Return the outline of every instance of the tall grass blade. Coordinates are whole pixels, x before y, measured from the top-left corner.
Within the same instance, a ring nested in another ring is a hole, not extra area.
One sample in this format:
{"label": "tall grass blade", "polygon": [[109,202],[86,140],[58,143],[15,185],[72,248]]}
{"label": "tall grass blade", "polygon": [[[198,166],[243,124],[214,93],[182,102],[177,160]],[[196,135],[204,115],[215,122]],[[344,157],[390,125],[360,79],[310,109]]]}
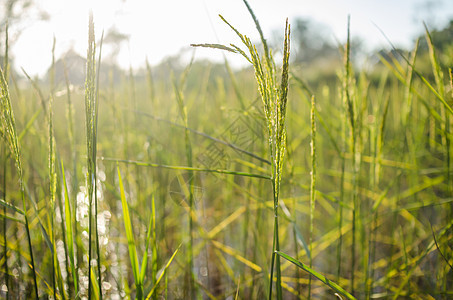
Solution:
{"label": "tall grass blade", "polygon": [[77,295],[78,293],[78,276],[76,267],[75,262],[74,239],[72,217],[71,207],[70,202],[66,179],[65,174],[63,161],[61,161],[62,173],[62,177],[64,188],[64,195],[65,201],[64,206],[65,210],[65,231],[68,250],[68,254],[70,262],[70,265],[74,287],[74,294]]}
{"label": "tall grass blade", "polygon": [[[51,90],[49,98],[48,111],[48,144],[49,148],[48,155],[49,189],[49,200],[50,208],[49,212],[50,222],[50,233],[51,245],[52,245],[50,249],[52,257],[52,286],[54,294],[53,295],[55,300],[57,298],[56,295],[57,288],[56,283],[56,271],[58,263],[57,258],[55,243],[55,233],[56,231],[54,225],[55,200],[56,186],[55,157],[55,143],[53,125],[53,103],[55,79],[55,47],[56,41],[55,36],[53,40],[52,53],[52,63],[50,73],[50,88]],[[65,291],[60,291],[63,293]]]}
{"label": "tall grass blade", "polygon": [[[440,65],[432,39],[431,35],[428,29],[426,24],[424,23],[426,38],[428,45],[431,63],[435,80],[437,90],[440,96],[445,99],[446,95],[444,85],[444,74]],[[450,131],[450,114],[444,109],[444,116],[445,122],[441,123],[442,127],[443,138],[443,142],[445,146],[446,165],[446,169],[447,181],[450,187],[450,193],[451,191],[451,176],[450,172],[451,168],[451,151],[450,146],[451,142]]]}
{"label": "tall grass blade", "polygon": [[[101,274],[99,273],[101,261],[100,253],[97,251],[98,245],[97,220],[95,219],[97,215],[97,211],[94,212],[94,219],[93,216],[93,209],[97,210],[97,172],[96,163],[97,141],[97,127],[98,105],[98,93],[96,81],[98,80],[96,76],[95,41],[93,16],[90,12],[89,21],[87,59],[85,89],[85,108],[87,159],[87,189],[88,193],[89,209],[88,250],[88,278],[91,278],[92,266],[91,268],[93,236],[93,222],[95,227],[94,232],[95,236],[94,241],[96,247],[97,257],[98,273],[99,279],[95,281],[101,285]],[[92,284],[92,280],[88,280],[88,294],[89,300],[91,299]],[[102,285],[99,286],[99,297],[102,297]]]}
{"label": "tall grass blade", "polygon": [[[7,227],[6,208],[5,205],[3,212],[5,217],[3,219],[3,224],[4,246],[4,250],[3,254],[5,259],[4,263],[5,281],[5,285],[7,290],[6,294],[6,298],[9,299],[10,291],[11,288],[9,282],[8,256],[7,254],[8,252]],[[1,196],[6,202],[7,188],[6,180],[7,176],[7,165],[8,157],[6,148],[6,144],[3,144],[2,148],[3,158],[3,173],[2,192]],[[8,78],[9,71],[9,59],[8,55],[9,43],[8,38],[9,40],[8,29],[8,22],[5,27],[5,49],[3,65],[3,70],[5,70],[6,78]],[[1,130],[1,136],[3,139],[3,125],[0,130]]]}
{"label": "tall grass blade", "polygon": [[[95,107],[94,118],[95,122],[94,125],[93,148],[93,155],[92,153],[94,164],[94,204],[95,202],[94,214],[96,245],[97,261],[97,265],[99,292],[99,296],[101,300],[102,300],[102,283],[101,260],[101,255],[99,241],[98,224],[97,219],[98,221],[98,190],[97,169],[96,165],[97,145],[98,132],[99,100],[99,84],[100,72],[102,48],[104,35],[104,32],[102,32],[100,44],[99,49],[99,55],[97,67],[95,71],[96,77],[96,82]],[[94,59],[94,52],[93,57]],[[95,64],[95,62],[92,63]]]}
{"label": "tall grass blade", "polygon": [[118,177],[121,199],[122,208],[123,216],[123,222],[125,227],[126,235],[128,243],[128,248],[132,270],[136,286],[136,299],[143,299],[143,288],[142,283],[140,280],[140,272],[137,253],[134,236],[133,233],[132,224],[127,203],[120,171],[119,166],[117,166]]}
{"label": "tall grass blade", "polygon": [[432,224],[431,225],[431,230],[433,238],[434,243],[435,243],[436,248],[443,259],[450,268],[452,270],[453,270],[453,266],[452,265],[442,252],[439,246],[433,229]]}
{"label": "tall grass blade", "polygon": [[[78,185],[77,166],[76,139],[75,135],[74,116],[74,112],[73,103],[71,97],[71,88],[69,78],[69,74],[68,67],[63,59],[63,65],[66,88],[67,100],[67,104],[66,117],[68,121],[68,128],[67,132],[71,154],[73,170],[71,184],[71,197],[68,197],[73,199],[72,204],[73,203],[71,220],[74,225],[73,236],[75,245],[74,252],[76,255],[74,259],[76,263],[75,268],[75,274],[78,275],[79,273],[79,266],[83,260],[83,252],[81,248],[81,243],[78,242],[78,226],[76,217],[77,211],[77,191]],[[79,290],[79,281],[77,277],[76,282],[77,286],[75,290]]]}
{"label": "tall grass blade", "polygon": [[100,299],[100,295],[99,284],[98,284],[96,276],[94,271],[93,269],[90,273],[90,279],[92,287],[91,298],[92,296],[94,300],[98,300]]}
{"label": "tall grass blade", "polygon": [[148,294],[146,298],[146,300],[149,300],[156,290],[161,280],[166,274],[166,272],[170,265],[173,260],[178,252],[182,244],[180,244],[168,261],[167,263],[161,272],[160,276],[157,279],[151,290]]}
{"label": "tall grass blade", "polygon": [[275,256],[274,251],[280,251],[278,228],[278,215],[280,186],[286,143],[286,129],[285,124],[287,101],[288,90],[290,35],[290,28],[287,19],[285,30],[281,82],[278,86],[275,76],[275,65],[258,21],[250,6],[246,0],[243,1],[253,19],[261,38],[265,53],[264,55],[265,65],[263,66],[261,58],[256,48],[252,43],[249,38],[243,35],[220,15],[221,19],[239,36],[250,55],[250,57],[236,46],[232,45],[236,51],[242,54],[248,61],[252,63],[255,73],[255,77],[263,103],[267,129],[268,133],[268,140],[269,152],[272,164],[272,175],[274,222],[273,251],[271,266],[271,274],[269,288],[269,297],[272,297],[272,288],[274,261],[275,260],[277,287],[277,299],[282,299],[282,289],[280,263],[280,256]]}
{"label": "tall grass blade", "polygon": [[256,28],[259,33],[261,41],[262,42],[265,54],[265,57],[268,69],[272,72],[273,68],[273,61],[272,61],[268,45],[258,20],[252,9],[246,0],[243,0],[243,1],[247,8],[255,24]]}
{"label": "tall grass blade", "polygon": [[[316,97],[312,96],[311,107],[311,176],[310,183],[311,181],[310,188],[310,229],[309,227],[310,233],[310,253],[313,253],[314,225],[315,206],[316,194],[315,196],[316,190],[315,191],[316,185],[316,131],[315,108],[315,98]],[[309,278],[308,293],[308,298],[311,299],[311,274]],[[309,267],[312,268],[313,264],[312,254],[309,257]]]}
{"label": "tall grass blade", "polygon": [[[12,204],[7,202],[3,199],[0,199],[0,206],[1,206],[5,208],[13,210],[15,212],[20,214],[21,215],[25,215],[24,211],[18,207]],[[5,197],[5,194],[4,195]]]}
{"label": "tall grass blade", "polygon": [[[189,243],[187,249],[188,269],[186,275],[188,281],[189,297],[195,299],[197,292],[195,284],[194,263],[193,245],[194,233],[194,228],[192,215],[194,212],[194,179],[193,170],[188,170],[189,199],[188,201],[189,209]],[[188,128],[187,108],[184,102],[183,92],[174,78],[173,82],[173,86],[179,110],[180,117],[181,117],[186,128]],[[193,168],[193,153],[189,130],[185,128],[185,140],[186,160],[189,168]],[[186,68],[181,76],[180,83],[183,87],[187,75],[190,69],[192,61]]]}
{"label": "tall grass blade", "polygon": [[[4,263],[5,285],[7,290],[6,293],[6,299],[9,299],[10,291],[11,287],[9,283],[10,282],[9,278],[8,257],[8,249],[7,226],[7,220],[6,216],[7,210],[7,206],[8,205],[3,205],[3,236],[4,247],[3,250]],[[2,204],[4,203],[6,204],[7,192],[7,166],[8,158],[6,145],[5,142],[2,146],[2,153],[3,175],[2,188],[0,196],[3,198],[0,200]]]}
{"label": "tall grass blade", "polygon": [[118,159],[114,158],[100,157],[104,161],[120,162],[122,163],[146,167],[159,168],[175,170],[182,170],[200,172],[213,173],[233,175],[238,176],[251,177],[265,179],[270,180],[272,179],[269,175],[257,174],[245,172],[227,170],[219,169],[210,169],[194,167],[180,166],[165,165],[161,164],[130,160]]}
{"label": "tall grass blade", "polygon": [[352,213],[352,229],[351,264],[351,281],[350,281],[352,293],[354,293],[354,285],[356,262],[356,237],[358,206],[358,198],[357,185],[358,181],[357,166],[358,164],[356,154],[356,148],[357,140],[356,142],[357,133],[356,114],[353,100],[350,94],[351,67],[350,56],[351,47],[350,38],[350,16],[348,16],[347,39],[344,56],[345,63],[344,67],[345,71],[343,87],[344,89],[344,98],[350,130],[350,145],[352,158],[353,178],[353,187],[352,204],[353,208]]}
{"label": "tall grass blade", "polygon": [[296,260],[283,252],[277,251],[276,254],[277,254],[310,274],[318,279],[323,283],[338,293],[339,293],[348,299],[356,299],[356,298],[345,290],[340,286],[323,275],[312,269],[306,265],[301,262]]}
{"label": "tall grass blade", "polygon": [[[148,259],[148,254],[149,244],[152,244],[151,276],[152,282],[156,282],[154,281],[157,280],[157,273],[158,269],[157,260],[157,250],[156,227],[156,217],[155,206],[154,193],[151,200],[151,216],[148,227],[147,234],[145,250],[142,262],[140,269],[140,275],[139,280],[144,285],[147,267]],[[154,298],[157,299],[157,295],[156,294]]]}
{"label": "tall grass blade", "polygon": [[257,265],[249,260],[240,255],[240,253],[234,249],[223,244],[215,240],[211,240],[212,244],[217,248],[227,254],[230,255],[248,267],[256,271],[257,272],[261,272],[262,268]]}
{"label": "tall grass blade", "polygon": [[442,98],[445,97],[444,88],[444,78],[443,74],[433,43],[431,35],[427,27],[426,23],[424,23],[426,38],[428,45],[431,62],[436,85],[439,94]]}

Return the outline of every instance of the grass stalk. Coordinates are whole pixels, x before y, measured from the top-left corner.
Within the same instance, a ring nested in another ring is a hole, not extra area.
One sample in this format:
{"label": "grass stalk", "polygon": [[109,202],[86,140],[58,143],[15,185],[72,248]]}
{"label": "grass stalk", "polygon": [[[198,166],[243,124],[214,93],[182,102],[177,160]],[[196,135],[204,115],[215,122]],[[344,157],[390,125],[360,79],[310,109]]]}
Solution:
{"label": "grass stalk", "polygon": [[[155,200],[154,195],[153,193],[151,200],[151,209],[152,207],[151,216],[151,225],[149,229],[148,230],[148,235],[147,242],[148,244],[150,239],[149,237],[151,234],[152,244],[152,251],[151,272],[151,276],[152,282],[157,282],[158,265],[157,246],[156,223],[156,215]],[[143,273],[145,269],[142,265],[142,271]],[[157,295],[153,298],[157,300]],[[147,251],[145,253],[147,256]]]}
{"label": "grass stalk", "polygon": [[[189,296],[192,300],[196,298],[197,292],[195,284],[194,263],[193,247],[194,231],[194,226],[192,216],[194,212],[194,174],[192,169],[187,170],[188,174],[189,196],[188,202],[189,210],[189,239],[187,251],[188,268],[186,276],[188,276],[188,288]],[[173,81],[173,85],[179,110],[180,117],[182,118],[185,128],[184,134],[185,140],[186,160],[189,168],[193,168],[192,146],[188,124],[187,109],[184,101],[184,97],[180,86],[184,85],[185,78],[190,68],[190,64],[184,71],[181,77],[180,84],[179,86],[175,79]]]}
{"label": "grass stalk", "polygon": [[356,142],[357,130],[356,126],[354,102],[350,94],[351,67],[350,58],[350,16],[348,16],[347,39],[344,56],[345,64],[345,71],[343,87],[344,89],[344,96],[347,113],[348,122],[350,129],[350,144],[352,160],[353,176],[353,180],[352,211],[352,235],[351,258],[351,277],[350,286],[352,294],[354,294],[355,284],[354,286],[356,263],[356,239],[357,221],[358,205],[357,182],[358,181],[356,151]]}
{"label": "grass stalk", "polygon": [[163,270],[160,276],[158,277],[151,290],[148,294],[146,298],[146,300],[149,300],[154,293],[163,277],[165,276],[165,281],[167,282],[166,272],[170,265],[172,261],[173,261],[181,246],[181,244],[174,252],[168,261]]}
{"label": "grass stalk", "polygon": [[76,296],[79,289],[79,281],[78,277],[80,265],[83,261],[83,252],[80,238],[78,234],[78,225],[76,217],[77,209],[77,191],[78,187],[77,164],[77,155],[74,125],[74,110],[71,95],[71,86],[70,86],[68,70],[66,63],[63,61],[64,74],[66,87],[67,101],[66,117],[68,121],[68,129],[67,133],[69,142],[69,146],[72,159],[72,167],[73,167],[71,187],[71,194],[69,198],[72,198],[71,223],[74,224],[73,237],[75,246],[74,251],[76,257],[73,258],[75,271],[73,269],[73,275],[74,289]]}
{"label": "grass stalk", "polygon": [[[27,212],[27,208],[25,197],[25,192],[24,173],[22,165],[22,160],[20,146],[16,132],[16,128],[14,114],[12,108],[9,90],[6,79],[2,70],[0,68],[0,90],[1,112],[1,122],[4,136],[5,136],[11,152],[15,160],[16,166],[18,172],[22,203],[24,212]],[[39,296],[37,280],[31,237],[29,222],[27,213],[25,213],[24,216],[27,239],[30,256],[30,266],[32,270],[34,293],[37,300]]]}
{"label": "grass stalk", "polygon": [[[425,23],[425,31],[426,39],[428,44],[429,54],[437,90],[439,95],[445,100],[446,96],[444,85],[444,74],[441,67],[433,42],[431,35]],[[446,108],[442,107],[443,109],[445,122],[441,123],[443,136],[443,143],[445,147],[445,156],[446,162],[445,167],[445,171],[447,179],[447,184],[450,195],[452,191],[451,180],[451,158],[450,121],[450,114]]]}
{"label": "grass stalk", "polygon": [[[55,210],[56,179],[55,160],[55,143],[53,123],[54,116],[53,113],[53,105],[55,86],[55,48],[56,40],[54,36],[53,40],[52,53],[52,62],[50,72],[50,91],[48,107],[48,143],[49,147],[48,154],[49,195],[50,213],[49,211],[50,225],[50,236],[52,248],[50,248],[52,260],[52,283],[54,300],[57,298],[57,286],[56,282],[58,262],[56,250],[55,239],[56,232],[55,227],[55,220],[54,216]],[[62,295],[64,295],[64,290],[61,290]]]}
{"label": "grass stalk", "polygon": [[112,158],[101,157],[102,161],[120,162],[122,163],[140,166],[147,167],[167,169],[174,170],[181,170],[197,172],[201,172],[223,174],[241,176],[258,178],[270,180],[273,179],[269,175],[257,174],[245,172],[225,170],[221,169],[210,169],[194,167],[180,166],[175,166],[152,163],[137,161],[120,159]]}
{"label": "grass stalk", "polygon": [[[342,295],[348,299],[356,299],[356,298],[345,290],[340,286],[334,282],[333,282],[323,275],[317,272],[309,267],[287,255],[284,253],[279,251],[275,253],[289,261],[316,278],[329,287],[333,290]],[[342,299],[341,296],[340,299]]]}
{"label": "grass stalk", "polygon": [[[314,223],[316,192],[316,131],[315,108],[315,98],[316,97],[312,96],[311,105],[311,167],[310,190],[310,228],[309,226],[310,234],[310,242],[309,240],[310,249],[309,266],[312,270],[313,264],[313,250],[314,228]],[[311,297],[311,284],[312,278],[311,273],[309,277],[308,292],[308,299],[312,298]]]}
{"label": "grass stalk", "polygon": [[73,214],[71,211],[71,207],[67,185],[63,161],[61,163],[62,173],[62,177],[64,188],[64,194],[65,202],[64,206],[65,210],[64,216],[65,224],[65,230],[66,240],[70,265],[72,276],[74,292],[74,298],[78,293],[78,278],[77,269],[75,261],[74,237],[73,225],[75,228],[76,224],[73,220]]}
{"label": "grass stalk", "polygon": [[[453,175],[452,177],[450,173],[451,167],[451,159],[452,153],[451,146],[452,144],[450,139],[448,139],[448,145],[447,145],[449,150],[448,161],[448,176],[449,182],[448,186],[451,195],[453,192]],[[448,71],[449,75],[449,79],[451,94],[452,99],[453,97],[453,73],[451,68],[450,67]],[[451,133],[450,132],[451,121],[450,118],[446,118],[446,129],[447,133]],[[451,206],[450,209],[450,215],[453,214],[453,206]]]}
{"label": "grass stalk", "polygon": [[[95,121],[94,126],[93,147],[93,151],[94,173],[94,202],[95,206],[94,211],[94,216],[95,228],[97,267],[98,278],[97,280],[99,292],[99,296],[100,300],[103,298],[102,291],[102,283],[101,260],[101,256],[99,240],[98,225],[98,192],[97,194],[98,189],[97,168],[96,160],[97,150],[98,129],[99,101],[99,83],[101,62],[102,46],[103,42],[104,32],[102,32],[100,44],[99,49],[99,55],[97,67],[94,73],[96,77],[95,98],[95,110],[94,115]],[[93,58],[95,57],[94,50],[93,54]],[[92,62],[95,64],[95,61]],[[93,36],[94,39],[94,33]]]}
{"label": "grass stalk", "polygon": [[[95,236],[94,241],[96,248],[98,244],[97,229],[97,220],[93,218],[93,209],[97,208],[96,183],[97,179],[96,170],[96,154],[97,132],[97,116],[98,110],[96,80],[95,45],[93,16],[90,12],[89,23],[88,45],[87,56],[87,67],[85,87],[85,104],[86,126],[87,163],[87,186],[89,206],[88,219],[88,245],[88,298],[91,299],[93,293],[95,292],[92,279],[97,277],[92,275],[92,263],[93,253],[92,249],[93,241],[93,222],[95,226],[94,231]],[[97,281],[100,286],[95,288],[99,291],[99,295],[102,295],[102,287],[100,277]],[[97,262],[99,267],[101,257],[97,257]],[[96,211],[94,217],[98,216]]]}
{"label": "grass stalk", "polygon": [[[130,216],[127,202],[125,194],[119,166],[117,166],[119,184],[121,199],[123,216],[123,220],[125,228],[128,244],[128,249],[133,275],[135,281],[136,289],[136,299],[143,299],[143,284],[140,279],[140,270],[137,253],[135,241],[133,233],[132,224]],[[145,253],[145,257],[148,255]]]}
{"label": "grass stalk", "polygon": [[[4,265],[6,293],[6,298],[9,300],[10,296],[11,287],[9,283],[8,255],[8,250],[7,227],[7,219],[5,216],[3,219],[3,226],[4,248]],[[3,167],[3,173],[2,192],[1,197],[6,203],[7,199],[7,172],[8,154],[5,142],[2,147]],[[3,70],[5,70],[6,78],[8,78],[9,63],[8,50],[8,23],[5,28],[5,49],[3,65]],[[2,125],[0,135],[3,139],[3,127]],[[6,207],[4,205],[3,210],[4,215],[6,216]]]}
{"label": "grass stalk", "polygon": [[[5,216],[3,219],[3,238],[4,246],[3,250],[4,264],[5,283],[6,289],[6,299],[10,300],[11,287],[9,282],[8,253],[8,249],[7,226],[7,219]],[[1,196],[6,203],[7,199],[7,171],[8,155],[6,147],[6,144],[3,144],[2,149],[3,178],[2,185],[2,191]],[[3,213],[6,217],[6,204],[3,208]]]}
{"label": "grass stalk", "polygon": [[[339,203],[345,203],[345,177],[346,157],[345,157],[347,145],[346,136],[347,136],[346,132],[347,128],[347,119],[346,112],[344,109],[342,113],[341,124],[341,129],[343,134],[342,136],[343,142],[341,154],[341,159],[340,190]],[[343,223],[343,205],[339,204],[338,207],[338,241],[336,255],[337,256],[336,260],[337,264],[336,277],[337,281],[340,280],[342,267],[341,263],[342,259],[343,235],[342,231]]]}
{"label": "grass stalk", "polygon": [[286,128],[285,123],[287,103],[288,90],[290,31],[288,20],[286,20],[283,54],[283,59],[281,81],[280,85],[277,84],[277,80],[275,74],[276,67],[259,23],[248,2],[243,0],[254,22],[259,33],[264,50],[264,57],[260,56],[256,48],[248,37],[242,34],[221,16],[221,18],[238,36],[246,47],[249,54],[231,43],[231,47],[215,44],[195,44],[191,45],[218,49],[240,54],[253,65],[256,80],[259,92],[263,101],[266,126],[268,133],[268,146],[272,164],[273,211],[274,217],[273,249],[272,250],[270,279],[269,284],[269,300],[272,296],[273,275],[274,263],[276,270],[276,287],[277,299],[282,299],[282,290],[280,260],[280,256],[276,255],[276,251],[280,251],[278,220],[280,186],[283,164],[283,160],[286,149]]}

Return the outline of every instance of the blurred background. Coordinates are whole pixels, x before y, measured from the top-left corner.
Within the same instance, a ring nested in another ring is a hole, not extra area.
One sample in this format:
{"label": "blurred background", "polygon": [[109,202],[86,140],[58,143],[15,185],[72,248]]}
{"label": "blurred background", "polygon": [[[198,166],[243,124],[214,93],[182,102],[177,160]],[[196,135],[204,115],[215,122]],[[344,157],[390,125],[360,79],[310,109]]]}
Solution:
{"label": "blurred background", "polygon": [[[154,66],[167,58],[187,54],[190,43],[216,43],[227,44],[238,41],[237,36],[218,18],[219,13],[254,41],[258,41],[259,37],[242,1],[236,0],[227,2],[219,0],[199,0],[183,1],[95,0],[65,1],[53,0],[4,0],[0,8],[0,34],[4,31],[6,21],[9,17],[11,57],[16,70],[22,66],[30,75],[45,75],[51,63],[51,51],[54,37],[56,41],[55,52],[57,58],[67,55],[86,55],[87,39],[87,29],[89,10],[93,11],[97,39],[104,32],[103,58],[105,62],[118,65],[122,69],[143,69],[146,58]],[[250,3],[259,19],[265,35],[271,44],[280,46],[285,19],[288,18],[293,27],[293,48],[292,59],[298,60],[313,61],[313,56],[323,56],[345,40],[347,29],[347,17],[351,14],[351,34],[354,41],[356,56],[363,57],[390,47],[380,30],[398,47],[410,48],[416,38],[424,32],[423,21],[432,30],[441,30],[449,26],[449,20],[453,19],[453,2],[445,0],[393,0],[373,1],[347,0],[342,1],[328,0],[319,1],[297,0],[284,0],[277,2],[269,0],[251,1]],[[222,53],[198,48],[195,59],[208,58],[217,62],[223,61]],[[239,57],[232,55],[228,58],[234,67],[243,67],[245,62]]]}

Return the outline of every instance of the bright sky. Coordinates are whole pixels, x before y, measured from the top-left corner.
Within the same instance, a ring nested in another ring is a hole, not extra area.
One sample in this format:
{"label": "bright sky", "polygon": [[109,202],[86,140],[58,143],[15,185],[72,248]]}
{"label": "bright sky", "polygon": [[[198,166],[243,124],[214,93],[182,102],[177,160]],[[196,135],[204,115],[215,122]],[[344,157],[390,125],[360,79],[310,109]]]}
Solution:
{"label": "bright sky", "polygon": [[[222,14],[230,23],[254,40],[259,40],[253,23],[242,0],[163,0],[159,1],[131,0],[43,0],[37,1],[42,9],[49,13],[50,21],[35,21],[26,27],[12,48],[16,61],[16,66],[25,68],[29,74],[44,74],[51,62],[51,52],[53,35],[56,39],[56,53],[57,57],[72,47],[84,57],[87,49],[88,11],[92,9],[94,17],[97,38],[100,38],[103,29],[107,32],[113,25],[121,32],[130,36],[129,42],[125,44],[118,57],[118,63],[126,68],[130,65],[135,68],[141,67],[147,56],[151,64],[156,64],[165,57],[177,54],[182,47],[186,47],[193,43],[219,43],[228,44],[232,42],[239,44],[237,38],[217,15]],[[270,38],[272,31],[279,29],[283,35],[285,19],[293,20],[298,16],[307,17],[327,25],[331,30],[331,39],[345,40],[347,25],[347,15],[351,15],[351,35],[364,39],[369,49],[388,45],[376,26],[383,30],[394,44],[410,47],[416,34],[422,31],[424,19],[432,27],[445,25],[446,21],[453,18],[453,1],[448,0],[280,0],[248,0],[258,18],[266,36]],[[197,49],[196,58],[208,57],[220,61],[223,53],[210,49]],[[227,56],[237,65],[241,59],[233,55]]]}

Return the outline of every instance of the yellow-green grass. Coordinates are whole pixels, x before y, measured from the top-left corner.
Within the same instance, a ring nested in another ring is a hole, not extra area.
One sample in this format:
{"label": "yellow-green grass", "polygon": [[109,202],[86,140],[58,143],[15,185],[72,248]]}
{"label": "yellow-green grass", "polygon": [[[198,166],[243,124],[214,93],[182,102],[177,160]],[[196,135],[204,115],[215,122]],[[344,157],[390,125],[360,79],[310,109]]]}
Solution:
{"label": "yellow-green grass", "polygon": [[[336,293],[344,299],[450,298],[452,292],[452,227],[451,120],[452,86],[451,71],[441,63],[430,34],[426,29],[427,55],[423,56],[418,41],[412,51],[379,63],[370,70],[364,70],[352,60],[349,38],[339,50],[344,57],[343,66],[332,70],[333,77],[315,80],[289,58],[289,25],[280,55],[267,44],[257,18],[245,1],[260,36],[259,42],[254,43],[233,26],[226,23],[238,36],[241,46],[208,44],[201,45],[225,50],[225,66],[194,60],[187,68],[176,64],[144,68],[141,74],[124,73],[122,79],[103,75],[100,62],[96,62],[95,37],[90,35],[85,90],[72,89],[69,69],[65,80],[46,83],[31,78],[25,85],[17,85],[6,70],[2,79],[1,174],[2,258],[1,295],[11,299],[33,297],[65,299],[100,298],[174,299],[182,298],[237,299],[288,298],[334,298]],[[228,64],[228,56],[240,54],[251,63],[249,68],[233,71]],[[419,63],[430,63],[432,71],[421,73]],[[218,159],[207,164],[207,156]],[[282,56],[283,62],[273,60]]]}

